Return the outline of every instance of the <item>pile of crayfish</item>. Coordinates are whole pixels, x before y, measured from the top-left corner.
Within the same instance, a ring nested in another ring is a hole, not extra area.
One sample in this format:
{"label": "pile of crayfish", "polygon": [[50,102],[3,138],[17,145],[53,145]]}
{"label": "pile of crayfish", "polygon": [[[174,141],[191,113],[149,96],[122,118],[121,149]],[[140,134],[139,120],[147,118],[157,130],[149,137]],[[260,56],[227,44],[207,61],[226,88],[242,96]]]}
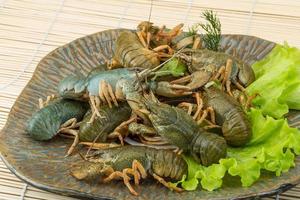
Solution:
{"label": "pile of crayfish", "polygon": [[226,157],[227,146],[241,147],[251,139],[251,125],[245,112],[251,105],[252,98],[244,92],[244,88],[254,81],[255,77],[251,67],[237,58],[222,52],[207,49],[198,34],[192,35],[187,34],[182,31],[183,23],[171,29],[160,28],[149,22],[142,22],[138,26],[136,31],[123,30],[115,41],[114,58],[98,68],[92,69],[87,76],[70,75],[61,80],[58,86],[58,94],[49,96],[46,101],[39,100],[40,110],[36,112],[28,122],[27,131],[33,139],[45,141],[57,136],[72,138],[73,142],[66,150],[66,157],[78,152],[78,146],[85,146],[89,149],[84,157],[84,163],[71,169],[71,175],[79,180],[101,179],[102,183],[121,178],[132,194],[138,194],[131,184],[131,179],[136,185],[149,175],[171,190],[180,192],[184,190],[167,181],[180,180],[187,172],[187,165],[182,155],[190,155],[201,165],[208,166],[214,163],[218,163],[219,159]]}

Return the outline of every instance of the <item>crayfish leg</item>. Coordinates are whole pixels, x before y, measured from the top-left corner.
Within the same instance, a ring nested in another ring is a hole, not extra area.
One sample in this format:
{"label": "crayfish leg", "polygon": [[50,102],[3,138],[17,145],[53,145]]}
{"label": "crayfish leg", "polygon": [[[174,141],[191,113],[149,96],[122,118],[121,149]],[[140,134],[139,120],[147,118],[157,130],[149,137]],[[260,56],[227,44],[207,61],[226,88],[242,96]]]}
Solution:
{"label": "crayfish leg", "polygon": [[137,119],[137,118],[136,114],[133,114],[130,118],[129,120],[123,122],[115,128],[113,132],[109,134],[108,138],[114,138],[118,137],[118,138],[120,141],[122,146],[124,146],[123,136],[127,134],[124,134],[124,130],[126,130],[125,133],[129,132],[128,131],[128,125],[134,121],[138,120]]}
{"label": "crayfish leg", "polygon": [[174,151],[174,153],[178,154],[176,155],[181,155],[183,152],[183,150],[179,148],[176,148]]}
{"label": "crayfish leg", "polygon": [[198,36],[197,36],[194,41],[192,48],[193,49],[200,49],[201,47],[201,38]]}
{"label": "crayfish leg", "polygon": [[170,189],[171,190],[173,190],[177,192],[181,192],[185,191],[183,189],[176,186],[169,182],[166,182],[163,178],[159,176],[154,173],[152,175],[154,179],[155,179],[165,186],[166,187]]}
{"label": "crayfish leg", "polygon": [[145,169],[141,163],[139,161],[135,160],[134,160],[132,164],[132,169],[136,171],[139,171],[143,179],[144,177],[144,180],[147,176],[146,170]]}
{"label": "crayfish leg", "polygon": [[120,147],[121,145],[113,143],[101,143],[85,142],[80,142],[79,144],[87,146],[93,149],[106,149],[111,148]]}
{"label": "crayfish leg", "polygon": [[60,131],[60,133],[63,133],[75,136],[72,144],[68,150],[65,156],[66,157],[70,156],[79,142],[79,138],[78,131],[71,129],[66,128],[62,128]]}
{"label": "crayfish leg", "polygon": [[102,102],[105,102],[110,106],[108,107],[112,108],[112,101],[116,107],[117,106],[118,106],[117,98],[113,91],[112,86],[104,80],[103,80],[99,82],[99,96]]}
{"label": "crayfish leg", "polygon": [[67,157],[72,154],[72,153],[79,142],[79,137],[78,132],[75,136],[74,140],[72,144],[67,152],[66,156],[64,157]]}
{"label": "crayfish leg", "polygon": [[212,80],[219,80],[219,77],[221,80],[219,81],[223,80],[221,78],[224,77],[225,70],[225,66],[221,66],[214,77],[213,76]]}
{"label": "crayfish leg", "polygon": [[153,50],[153,51],[158,52],[162,51],[163,50],[167,49],[169,54],[173,54],[174,52],[172,48],[168,45],[162,45],[155,47]]}
{"label": "crayfish leg", "polygon": [[197,119],[197,118],[201,111],[203,107],[203,101],[200,95],[201,94],[197,92],[197,93],[194,94],[193,96],[194,96],[196,100],[197,108],[195,113],[193,117],[193,119]]}
{"label": "crayfish leg", "polygon": [[70,129],[75,128],[79,126],[79,123],[77,123],[77,119],[76,118],[72,118],[68,120],[60,126],[60,129],[66,128]]}
{"label": "crayfish leg", "polygon": [[239,82],[235,81],[233,82],[238,89],[242,91],[245,91],[245,89]]}
{"label": "crayfish leg", "polygon": [[187,113],[188,115],[192,115],[192,113],[194,113],[193,115],[193,119],[196,120],[200,114],[201,111],[203,107],[203,101],[200,95],[200,93],[196,92],[198,93],[194,93],[193,96],[196,100],[196,104],[186,102],[182,102],[177,106],[184,109],[185,108],[187,109]]}
{"label": "crayfish leg", "polygon": [[74,130],[74,128],[78,128],[80,123],[77,123],[77,119],[75,118],[71,118],[61,125],[59,130],[58,131],[59,135],[60,133],[62,137],[65,133],[66,135],[64,136],[72,136],[70,137],[74,136],[74,138],[73,142],[71,146],[68,150],[66,155],[64,156],[66,157],[72,154],[72,153],[79,142],[79,138],[78,131],[76,130]]}
{"label": "crayfish leg", "polygon": [[231,82],[230,77],[232,69],[232,64],[233,64],[231,59],[227,59],[226,65],[225,68],[225,73],[224,78],[222,82],[222,84],[226,89],[227,93],[231,96],[233,96],[233,95],[230,88]]}
{"label": "crayfish leg", "polygon": [[[103,95],[105,100],[103,101],[108,103],[106,104],[108,104],[111,109],[112,107],[111,101],[112,101],[110,94],[109,96],[108,87],[108,85],[106,81],[102,80],[103,81],[99,82],[99,94],[100,98],[103,100]],[[101,90],[100,92],[100,88],[101,86]],[[102,94],[100,94],[101,91]]]}
{"label": "crayfish leg", "polygon": [[245,104],[244,105],[244,109],[246,110],[250,109],[249,108],[252,104],[253,99],[254,99],[260,94],[256,93],[250,96],[247,96],[246,94],[247,99]]}
{"label": "crayfish leg", "polygon": [[215,113],[212,107],[210,107],[212,106],[208,107],[201,113],[203,114],[198,116],[201,118],[197,121],[197,124],[201,124],[208,116],[209,114],[210,118],[210,122],[211,120],[212,124],[215,124]]}
{"label": "crayfish leg", "polygon": [[140,175],[138,171],[131,168],[127,168],[123,170],[123,173],[132,175],[134,178],[135,185],[139,185]]}
{"label": "crayfish leg", "polygon": [[115,179],[122,178],[124,182],[124,183],[132,194],[136,196],[139,194],[132,188],[132,187],[129,181],[130,180],[129,176],[125,173],[126,171],[124,173],[124,169],[123,172],[117,171],[114,172],[110,174],[107,178],[103,179],[103,182],[108,182]]}
{"label": "crayfish leg", "polygon": [[194,105],[191,103],[185,102],[181,102],[180,105],[179,103],[177,107],[185,109],[184,108],[188,109],[187,110],[187,114],[190,115],[192,114],[193,108]]}
{"label": "crayfish leg", "polygon": [[159,95],[167,97],[175,97],[191,95],[192,93],[191,88],[187,86],[175,84],[170,84],[169,82],[165,81],[160,81],[159,83],[158,81],[156,88],[154,89],[156,94]]}
{"label": "crayfish leg", "polygon": [[92,123],[94,120],[97,114],[98,117],[102,117],[100,113],[99,112],[98,108],[97,108],[96,104],[98,104],[98,102],[96,102],[95,96],[89,96],[90,102],[89,100],[92,112],[92,116],[89,122],[87,123]]}

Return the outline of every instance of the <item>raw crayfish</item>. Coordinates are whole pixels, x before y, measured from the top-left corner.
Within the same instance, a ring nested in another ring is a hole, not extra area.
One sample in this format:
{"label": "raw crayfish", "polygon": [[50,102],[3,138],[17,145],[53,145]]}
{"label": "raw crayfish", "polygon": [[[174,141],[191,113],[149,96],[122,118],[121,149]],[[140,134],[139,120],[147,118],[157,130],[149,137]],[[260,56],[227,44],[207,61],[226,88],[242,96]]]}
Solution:
{"label": "raw crayfish", "polygon": [[[173,37],[175,37],[182,32],[183,23],[178,25],[168,32],[164,32],[165,27],[159,28],[155,26],[150,22],[144,21],[138,25],[136,33],[129,31],[123,31],[118,37],[116,41],[114,57],[109,66],[110,69],[117,67],[130,67],[153,68],[159,65],[161,60],[165,57],[169,58],[173,54],[173,50],[169,45]],[[154,43],[155,48],[149,43]],[[167,53],[162,51],[167,50]]]}
{"label": "raw crayfish", "polygon": [[113,60],[110,67],[113,68],[117,66],[121,66],[129,68],[134,67],[153,68],[159,65],[160,61],[157,53],[144,47],[140,42],[139,39],[135,33],[128,31],[123,31],[117,39],[116,43],[114,59]]}
{"label": "raw crayfish", "polygon": [[165,181],[163,177],[172,179],[173,180],[181,180],[183,176],[187,174],[187,165],[183,158],[172,151],[164,150],[159,150],[151,148],[143,147],[124,146],[122,147],[96,151],[85,163],[71,169],[71,175],[80,180],[90,180],[97,179],[103,182],[108,182],[114,179],[122,178],[125,184],[132,194],[137,195],[139,194],[134,190],[130,184],[130,176],[134,178],[135,185],[138,185],[141,178],[145,179],[148,174],[170,189],[179,192],[183,191],[183,189],[177,187],[170,183]]}
{"label": "raw crayfish", "polygon": [[[131,109],[126,102],[122,102],[118,107],[114,106],[110,109],[107,105],[100,107],[99,112],[102,117],[96,117],[93,122],[89,122],[92,114],[90,111],[88,111],[81,122],[76,125],[77,120],[73,118],[73,121],[69,121],[69,126],[66,125],[60,129],[60,134],[66,134],[74,136],[74,141],[67,153],[67,156],[71,154],[78,143],[84,144],[95,148],[98,147],[110,147],[119,146],[112,143],[106,143],[109,136],[111,138],[118,137],[123,144],[122,136],[122,132],[121,134],[118,130],[124,127],[124,122],[130,118],[131,113]],[[79,126],[79,130],[75,130],[76,126]]]}
{"label": "raw crayfish", "polygon": [[91,112],[88,112],[82,121],[80,125],[79,132],[79,140],[81,141],[92,142],[101,132],[101,136],[99,136],[97,141],[100,142],[105,142],[107,139],[107,135],[112,132],[115,128],[123,122],[129,119],[131,115],[131,109],[129,106],[126,102],[122,102],[118,107],[114,106],[111,109],[107,106],[103,106],[99,111],[102,117],[103,118],[96,118],[94,122],[90,123],[88,123],[89,120],[92,114]]}
{"label": "raw crayfish", "polygon": [[[92,122],[96,115],[101,118],[101,116],[98,110],[101,104],[108,104],[110,108],[113,104],[118,106],[118,101],[126,100],[126,93],[121,89],[124,87],[124,83],[129,85],[133,85],[139,78],[138,72],[134,69],[122,68],[106,71],[101,71],[88,75],[87,77],[75,76],[72,75],[65,78],[59,83],[58,89],[59,93],[63,98],[67,98],[87,100],[89,99],[92,106],[92,110],[93,114],[91,120]],[[167,96],[172,95],[186,95],[191,94],[189,87],[173,84],[169,84],[168,82],[162,81],[157,84],[152,88],[154,92],[159,92],[159,94]]]}
{"label": "raw crayfish", "polygon": [[207,107],[210,106],[212,107],[216,115],[216,121],[218,125],[222,126],[222,132],[225,139],[229,145],[236,146],[242,146],[250,140],[252,133],[251,125],[249,120],[245,112],[239,103],[235,99],[235,98],[218,89],[213,86],[205,89],[203,94],[204,98],[203,99],[204,103]]}
{"label": "raw crayfish", "polygon": [[223,137],[219,136],[216,134],[208,132],[199,126],[194,119],[185,112],[182,109],[170,106],[170,105],[157,102],[145,98],[144,101],[145,107],[148,109],[145,112],[148,116],[153,126],[159,135],[166,139],[169,143],[174,145],[184,152],[190,153],[198,162],[205,166],[208,166],[219,161],[219,159],[226,157],[226,151],[227,147],[226,142]]}
{"label": "raw crayfish", "polygon": [[56,100],[52,102],[35,113],[30,119],[27,124],[26,129],[30,136],[37,140],[48,140],[54,137],[59,131],[60,126],[68,120],[72,118],[76,118],[79,122],[82,119],[88,109],[88,103],[72,100],[68,100],[62,99],[60,100]]}
{"label": "raw crayfish", "polygon": [[[243,88],[243,86],[247,86],[255,80],[255,76],[253,71],[251,67],[245,63],[238,59],[228,54],[221,52],[217,52],[205,49],[185,49],[180,53],[179,53],[178,57],[184,60],[188,66],[190,73],[198,72],[199,71],[206,72],[209,77],[214,75],[214,78],[218,78],[218,76],[223,76],[223,80],[227,81],[226,86],[228,91],[229,89],[230,91],[229,80],[240,88]],[[182,78],[185,81],[190,80],[195,77],[190,76]]]}

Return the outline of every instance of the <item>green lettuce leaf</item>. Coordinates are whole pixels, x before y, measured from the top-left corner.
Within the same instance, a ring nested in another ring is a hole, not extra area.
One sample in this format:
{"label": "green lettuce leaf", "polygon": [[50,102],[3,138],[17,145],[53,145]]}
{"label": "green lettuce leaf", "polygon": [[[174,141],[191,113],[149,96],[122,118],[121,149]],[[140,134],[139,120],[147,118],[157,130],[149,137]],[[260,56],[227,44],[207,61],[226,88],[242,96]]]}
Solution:
{"label": "green lettuce leaf", "polygon": [[251,95],[258,93],[260,95],[253,100],[253,104],[257,107],[261,109],[264,115],[268,115],[277,118],[281,118],[284,114],[288,113],[288,109],[300,109],[300,63],[300,50],[296,48],[290,47],[286,44],[284,45],[277,45],[266,58],[260,61],[255,63],[252,67],[255,73],[256,79],[250,86],[245,89]]}
{"label": "green lettuce leaf", "polygon": [[187,70],[187,66],[179,59],[177,58],[173,58],[168,62],[161,68],[157,71],[153,73],[154,75],[153,81],[154,80],[159,77],[162,76],[173,75],[171,76],[178,77],[183,76]]}

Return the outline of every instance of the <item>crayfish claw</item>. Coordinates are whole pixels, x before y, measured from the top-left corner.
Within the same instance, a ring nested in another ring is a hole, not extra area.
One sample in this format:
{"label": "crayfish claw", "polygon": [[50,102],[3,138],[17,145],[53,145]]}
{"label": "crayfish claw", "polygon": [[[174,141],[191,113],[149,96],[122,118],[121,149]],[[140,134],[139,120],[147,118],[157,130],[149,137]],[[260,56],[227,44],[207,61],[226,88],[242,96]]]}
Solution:
{"label": "crayfish claw", "polygon": [[191,74],[191,78],[189,83],[186,85],[192,89],[192,90],[197,89],[203,86],[210,80],[211,76],[211,72],[206,71],[202,70],[201,71],[197,71]]}
{"label": "crayfish claw", "polygon": [[[174,84],[186,84],[185,86],[191,90],[193,90],[201,87],[206,84],[209,80],[211,76],[211,72],[206,71],[203,70],[194,72],[190,75],[188,75],[184,77],[174,80],[169,83]],[[187,84],[185,83],[189,83]]]}
{"label": "crayfish claw", "polygon": [[191,88],[188,86],[174,84],[170,84],[170,83],[166,81],[162,81],[157,83],[156,84],[153,89],[157,95],[158,95],[166,97],[176,97],[190,95],[192,94]]}
{"label": "crayfish claw", "polygon": [[171,84],[170,87],[171,89],[186,90],[190,90],[192,89],[188,86],[181,85],[175,84]]}
{"label": "crayfish claw", "polygon": [[192,76],[191,75],[187,75],[187,76],[182,77],[178,79],[172,81],[169,83],[174,84],[185,83],[191,80]]}

